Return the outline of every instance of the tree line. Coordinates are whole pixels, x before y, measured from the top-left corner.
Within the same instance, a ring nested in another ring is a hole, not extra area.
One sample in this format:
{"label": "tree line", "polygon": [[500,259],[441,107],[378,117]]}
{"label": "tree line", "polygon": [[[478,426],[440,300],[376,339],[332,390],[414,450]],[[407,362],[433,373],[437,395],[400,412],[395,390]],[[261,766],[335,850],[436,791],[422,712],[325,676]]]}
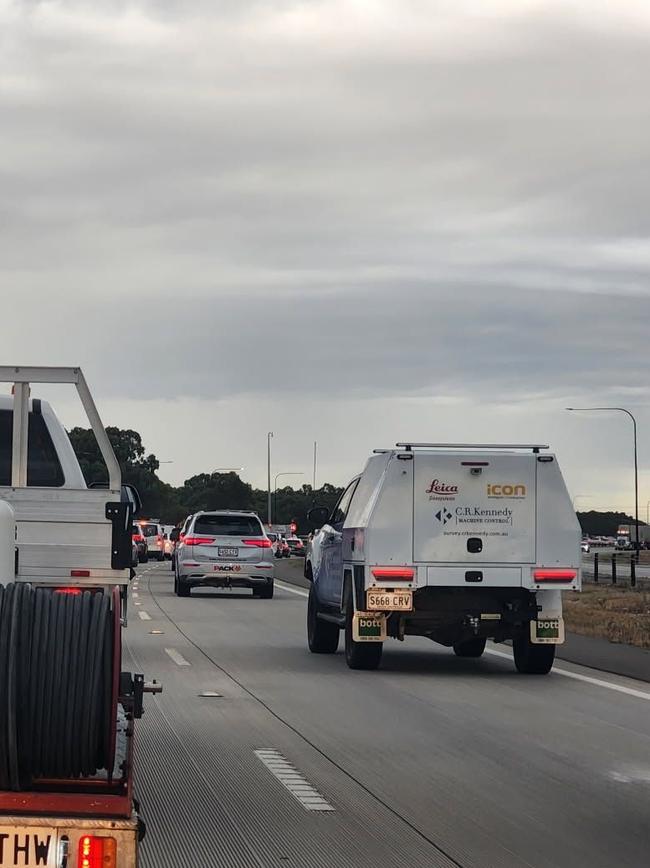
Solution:
{"label": "tree line", "polygon": [[[200,510],[229,508],[255,511],[265,522],[267,513],[267,490],[254,488],[242,480],[236,472],[220,473],[201,473],[186,480],[182,486],[174,487],[160,480],[157,474],[160,464],[155,455],[147,453],[140,434],[134,430],[109,427],[106,430],[121,468],[123,482],[132,484],[138,489],[143,505],[142,517],[155,517],[165,524],[177,524],[188,515]],[[327,483],[315,490],[308,484],[296,489],[286,486],[279,488],[274,496],[272,511],[274,524],[287,524],[295,519],[300,533],[307,533],[314,529],[306,514],[315,504],[332,509],[342,492],[342,488]],[[106,484],[108,480],[107,470],[92,430],[78,427],[68,432],[87,484]]]}

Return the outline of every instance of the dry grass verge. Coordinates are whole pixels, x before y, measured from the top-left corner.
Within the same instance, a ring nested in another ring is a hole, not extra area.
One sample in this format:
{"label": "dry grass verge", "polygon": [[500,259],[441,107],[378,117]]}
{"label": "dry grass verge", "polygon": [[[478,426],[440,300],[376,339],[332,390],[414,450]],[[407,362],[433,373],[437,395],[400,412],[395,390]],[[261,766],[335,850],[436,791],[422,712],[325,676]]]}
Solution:
{"label": "dry grass verge", "polygon": [[620,587],[600,587],[586,585],[581,593],[569,592],[564,593],[564,613],[566,630],[581,635],[605,638],[611,642],[627,644],[650,649],[650,591],[633,590]]}

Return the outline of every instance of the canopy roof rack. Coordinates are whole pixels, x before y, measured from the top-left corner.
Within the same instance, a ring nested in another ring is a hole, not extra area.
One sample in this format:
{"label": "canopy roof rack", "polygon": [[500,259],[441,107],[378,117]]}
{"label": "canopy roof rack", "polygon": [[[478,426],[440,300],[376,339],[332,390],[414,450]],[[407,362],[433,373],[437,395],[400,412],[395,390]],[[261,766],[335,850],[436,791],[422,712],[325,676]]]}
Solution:
{"label": "canopy roof rack", "polygon": [[395,445],[408,451],[418,448],[439,449],[457,449],[480,450],[531,450],[536,453],[543,449],[548,449],[549,445],[535,444],[474,444],[452,443],[413,443],[400,442]]}

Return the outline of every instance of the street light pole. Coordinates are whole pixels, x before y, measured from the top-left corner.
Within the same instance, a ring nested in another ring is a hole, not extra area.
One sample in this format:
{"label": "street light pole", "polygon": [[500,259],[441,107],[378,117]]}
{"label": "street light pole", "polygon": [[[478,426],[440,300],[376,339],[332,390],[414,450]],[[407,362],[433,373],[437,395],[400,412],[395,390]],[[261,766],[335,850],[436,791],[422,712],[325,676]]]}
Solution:
{"label": "street light pole", "polygon": [[267,514],[267,523],[270,528],[272,520],[271,489],[271,439],[274,437],[273,432],[267,432],[267,461],[268,481]]}
{"label": "street light pole", "polygon": [[277,513],[277,482],[278,478],[282,476],[297,475],[305,475],[301,472],[281,472],[276,474],[274,478],[274,490],[275,510]]}
{"label": "street light pole", "polygon": [[637,432],[637,423],[633,414],[625,408],[619,407],[591,407],[587,408],[566,408],[567,410],[575,412],[604,411],[616,411],[625,413],[632,421],[633,425],[634,449],[634,466],[635,488],[635,548],[637,561],[639,557],[639,512],[638,471]]}
{"label": "street light pole", "polygon": [[317,457],[317,441],[314,441],[313,462],[313,480],[312,491],[315,492],[316,488],[316,479]]}

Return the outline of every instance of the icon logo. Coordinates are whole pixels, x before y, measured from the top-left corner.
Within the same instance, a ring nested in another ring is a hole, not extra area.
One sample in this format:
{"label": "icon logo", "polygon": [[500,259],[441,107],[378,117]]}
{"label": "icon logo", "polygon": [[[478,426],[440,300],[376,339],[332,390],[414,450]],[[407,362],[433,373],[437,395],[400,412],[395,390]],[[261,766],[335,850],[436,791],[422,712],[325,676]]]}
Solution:
{"label": "icon logo", "polygon": [[499,498],[525,498],[527,493],[526,485],[522,484],[487,484],[487,493],[488,497]]}
{"label": "icon logo", "polygon": [[451,513],[447,509],[443,509],[435,513],[435,518],[445,526],[453,517]]}

